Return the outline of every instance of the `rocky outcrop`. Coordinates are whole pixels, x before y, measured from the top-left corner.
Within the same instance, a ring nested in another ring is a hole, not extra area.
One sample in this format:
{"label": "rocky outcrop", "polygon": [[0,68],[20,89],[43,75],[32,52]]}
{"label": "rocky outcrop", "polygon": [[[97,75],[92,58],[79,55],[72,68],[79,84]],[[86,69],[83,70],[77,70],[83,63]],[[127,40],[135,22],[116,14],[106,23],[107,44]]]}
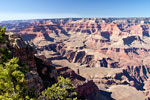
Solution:
{"label": "rocky outcrop", "polygon": [[85,83],[83,83],[83,84],[78,86],[76,89],[76,90],[79,94],[78,93],[79,98],[83,98],[87,100],[92,100],[97,97],[98,93],[98,88],[94,82],[93,81],[89,81]]}
{"label": "rocky outcrop", "polygon": [[93,67],[94,65],[93,66],[94,62],[94,55],[89,55],[84,52],[86,51],[80,51],[68,50],[64,48],[59,45],[56,47],[56,51],[60,53],[62,56],[67,58],[69,62],[79,63],[83,64],[87,64],[88,66],[86,67]]}
{"label": "rocky outcrop", "polygon": [[[8,38],[9,42],[9,47],[12,52],[12,55],[19,58],[20,59],[20,63],[27,65],[27,67],[29,70],[30,71],[26,74],[27,86],[28,89],[35,89],[38,95],[40,95],[41,91],[45,89],[55,83],[56,83],[57,79],[57,76],[60,75],[66,78],[69,78],[72,82],[75,87],[75,88],[78,93],[78,97],[81,98],[89,100],[93,100],[93,98],[95,98],[98,92],[98,88],[93,81],[86,81],[86,79],[77,74],[71,69],[67,67],[61,67],[56,69],[55,67],[50,60],[47,59],[43,56],[34,56],[34,50],[29,44],[24,42],[20,36],[19,34],[11,33],[7,33]],[[69,56],[69,55],[73,55],[73,54],[74,53],[70,52],[68,50],[68,55],[70,60],[71,62],[72,56]],[[86,63],[90,60],[88,60],[84,63]],[[72,54],[69,54],[70,53],[72,53]],[[89,59],[88,57],[87,59]],[[88,91],[87,89],[88,87]]]}
{"label": "rocky outcrop", "polygon": [[[35,89],[38,95],[39,95],[42,90],[48,86],[51,86],[53,82],[54,83],[55,83],[57,79],[57,74],[54,66],[50,66],[48,62],[47,61],[39,60],[38,59],[38,58],[34,56],[34,50],[29,44],[24,42],[20,36],[19,34],[11,33],[6,33],[8,41],[8,47],[11,51],[11,52],[14,57],[18,57],[20,61],[21,64],[27,65],[27,67],[29,71],[26,75],[27,85],[28,83],[27,88],[31,89]],[[44,74],[46,77],[46,79],[43,78]],[[44,82],[49,82],[48,85]],[[48,79],[50,80],[45,80]],[[51,85],[50,83],[51,81]]]}
{"label": "rocky outcrop", "polygon": [[78,33],[78,32],[91,34],[92,33],[96,33],[100,32],[101,28],[101,27],[97,22],[96,24],[93,20],[93,22],[89,20],[89,22],[87,19],[87,22],[78,23],[78,21],[71,22],[67,23],[63,26],[62,26],[65,30],[70,32],[71,33]]}
{"label": "rocky outcrop", "polygon": [[44,85],[43,88],[43,89],[47,89],[46,88],[51,86],[53,84],[57,82],[57,78],[58,74],[57,76],[57,70],[56,72],[55,65],[54,67],[50,61],[40,57],[35,57],[35,59],[37,67],[37,71],[42,80]]}
{"label": "rocky outcrop", "polygon": [[117,68],[119,67],[119,63],[114,61],[110,58],[103,58],[103,57],[99,59],[95,59],[95,56],[92,54],[90,54],[86,53],[83,49],[83,51],[81,50],[77,51],[79,50],[74,50],[66,48],[65,47],[63,44],[58,44],[56,47],[56,51],[60,53],[61,56],[66,57],[66,60],[67,58],[69,62],[78,63],[82,64],[83,65],[87,65],[87,67],[104,67],[108,68],[106,67],[113,68]]}
{"label": "rocky outcrop", "polygon": [[76,55],[74,62],[77,63],[82,63],[82,60],[85,55],[86,55],[85,51],[79,51]]}
{"label": "rocky outcrop", "polygon": [[34,70],[35,69],[36,71],[36,66],[34,58],[34,51],[32,47],[25,43],[22,39],[19,34],[9,33],[8,34],[8,38],[10,47],[12,54],[12,55],[19,58],[22,64],[24,64],[28,65],[28,69],[30,70]]}
{"label": "rocky outcrop", "polygon": [[27,87],[30,89],[35,89],[38,95],[39,93],[40,95],[40,91],[41,91],[43,87],[43,83],[38,73],[37,74],[37,69],[36,64],[34,58],[34,50],[27,44],[23,41],[19,34],[9,33],[7,33],[8,40],[9,44],[9,47],[11,51],[13,56],[16,57],[18,57],[20,61],[21,64],[24,64],[28,66],[26,67],[30,70],[29,71],[26,75],[27,85],[28,83]]}
{"label": "rocky outcrop", "polygon": [[59,74],[60,75],[62,76],[70,79],[75,87],[75,88],[78,93],[78,97],[84,99],[89,100],[93,100],[98,95],[98,91],[99,91],[97,86],[96,85],[92,80],[90,81],[86,81],[86,79],[77,74],[71,69],[67,67],[62,67],[64,68],[57,68],[57,70]]}

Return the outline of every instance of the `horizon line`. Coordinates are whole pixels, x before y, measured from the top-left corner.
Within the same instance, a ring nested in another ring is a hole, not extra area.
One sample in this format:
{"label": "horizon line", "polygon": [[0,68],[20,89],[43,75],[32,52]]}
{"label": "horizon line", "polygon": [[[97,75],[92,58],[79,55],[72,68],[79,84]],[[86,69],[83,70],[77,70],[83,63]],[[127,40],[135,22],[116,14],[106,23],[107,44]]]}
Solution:
{"label": "horizon line", "polygon": [[20,19],[14,19],[10,20],[12,19],[4,20],[0,20],[0,22],[14,21],[23,21],[36,20],[43,20],[41,19],[45,20],[48,19],[46,20],[51,19],[74,19],[87,18],[87,19],[90,18],[88,19],[93,18],[94,20],[94,18],[98,19],[103,18],[118,18],[122,19],[135,18],[150,18],[150,17],[117,17],[119,16],[115,17],[110,17],[112,16],[108,17],[60,17],[46,18],[34,18]]}

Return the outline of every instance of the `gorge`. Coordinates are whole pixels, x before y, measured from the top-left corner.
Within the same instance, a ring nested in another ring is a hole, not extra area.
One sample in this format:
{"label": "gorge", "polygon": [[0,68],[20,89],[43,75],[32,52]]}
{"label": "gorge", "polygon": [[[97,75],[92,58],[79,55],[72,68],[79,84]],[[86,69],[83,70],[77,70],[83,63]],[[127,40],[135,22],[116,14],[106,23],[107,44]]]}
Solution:
{"label": "gorge", "polygon": [[[29,68],[33,73],[36,69],[39,76],[33,79],[38,79],[39,85],[41,84],[38,88],[46,87],[50,84],[44,82],[42,87],[41,81],[46,82],[50,77],[54,81],[58,73],[59,75],[70,78],[79,93],[79,96],[89,100],[150,100],[150,83],[149,79],[150,73],[150,18],[65,18],[59,19],[47,19],[31,20],[9,21],[4,21],[0,23],[0,26],[7,26],[7,32],[13,32],[9,40],[16,43],[12,43],[14,53],[13,54],[21,59],[22,62],[32,67]],[[37,82],[31,84],[36,87]]]}

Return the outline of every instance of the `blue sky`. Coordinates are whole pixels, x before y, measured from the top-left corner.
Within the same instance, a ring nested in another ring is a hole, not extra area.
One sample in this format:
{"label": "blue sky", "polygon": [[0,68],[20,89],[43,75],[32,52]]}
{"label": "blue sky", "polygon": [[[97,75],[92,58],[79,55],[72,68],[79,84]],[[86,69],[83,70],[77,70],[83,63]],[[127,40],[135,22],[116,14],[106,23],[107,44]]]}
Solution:
{"label": "blue sky", "polygon": [[51,18],[59,18],[78,17],[150,17],[150,0],[0,0],[0,20],[13,20],[28,19],[32,19]]}

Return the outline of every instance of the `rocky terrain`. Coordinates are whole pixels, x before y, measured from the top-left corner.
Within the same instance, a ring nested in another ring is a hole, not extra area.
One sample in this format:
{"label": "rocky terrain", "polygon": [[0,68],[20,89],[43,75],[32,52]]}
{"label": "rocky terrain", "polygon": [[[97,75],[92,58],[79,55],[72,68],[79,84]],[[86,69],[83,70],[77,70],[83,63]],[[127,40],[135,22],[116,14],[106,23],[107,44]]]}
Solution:
{"label": "rocky terrain", "polygon": [[101,94],[100,96],[99,91],[99,90],[95,83],[91,80],[88,81],[83,77],[77,74],[71,69],[68,67],[57,67],[52,64],[52,62],[46,59],[41,56],[35,55],[34,50],[28,43],[23,41],[19,34],[16,34],[11,32],[7,32],[6,35],[6,39],[8,40],[8,44],[3,46],[4,47],[10,49],[13,57],[18,57],[20,61],[20,62],[23,66],[24,64],[27,66],[25,66],[28,70],[27,74],[26,72],[27,88],[30,90],[34,89],[37,95],[40,96],[42,91],[48,87],[49,87],[58,81],[57,80],[58,75],[63,77],[68,78],[72,81],[72,83],[76,90],[78,94],[78,98],[89,100],[91,100],[94,98],[104,96]]}
{"label": "rocky terrain", "polygon": [[[95,100],[134,100],[150,100],[150,83],[149,79],[150,69],[150,18],[73,18],[65,19],[50,19],[36,20],[16,21],[2,22],[0,25],[4,25],[8,28],[7,31],[16,32],[14,33],[20,34],[24,41],[32,46],[35,50],[36,61],[40,59],[39,58],[48,62],[46,66],[53,64],[56,68],[59,74],[63,75],[65,77],[69,77],[77,86],[77,91],[82,91],[79,96],[83,96],[92,99],[94,97]],[[36,69],[41,76],[41,78],[46,81],[45,77],[48,72],[46,72],[47,68],[43,68],[42,65]],[[28,57],[25,53],[27,60],[24,61],[31,61],[32,62],[26,62],[32,66],[35,64],[32,60],[33,56]],[[16,54],[13,55],[19,56],[20,53]],[[26,52],[23,48],[22,52]],[[30,68],[35,70],[35,68],[33,67]],[[39,66],[41,64],[35,63]],[[45,75],[42,76],[43,72]]]}

